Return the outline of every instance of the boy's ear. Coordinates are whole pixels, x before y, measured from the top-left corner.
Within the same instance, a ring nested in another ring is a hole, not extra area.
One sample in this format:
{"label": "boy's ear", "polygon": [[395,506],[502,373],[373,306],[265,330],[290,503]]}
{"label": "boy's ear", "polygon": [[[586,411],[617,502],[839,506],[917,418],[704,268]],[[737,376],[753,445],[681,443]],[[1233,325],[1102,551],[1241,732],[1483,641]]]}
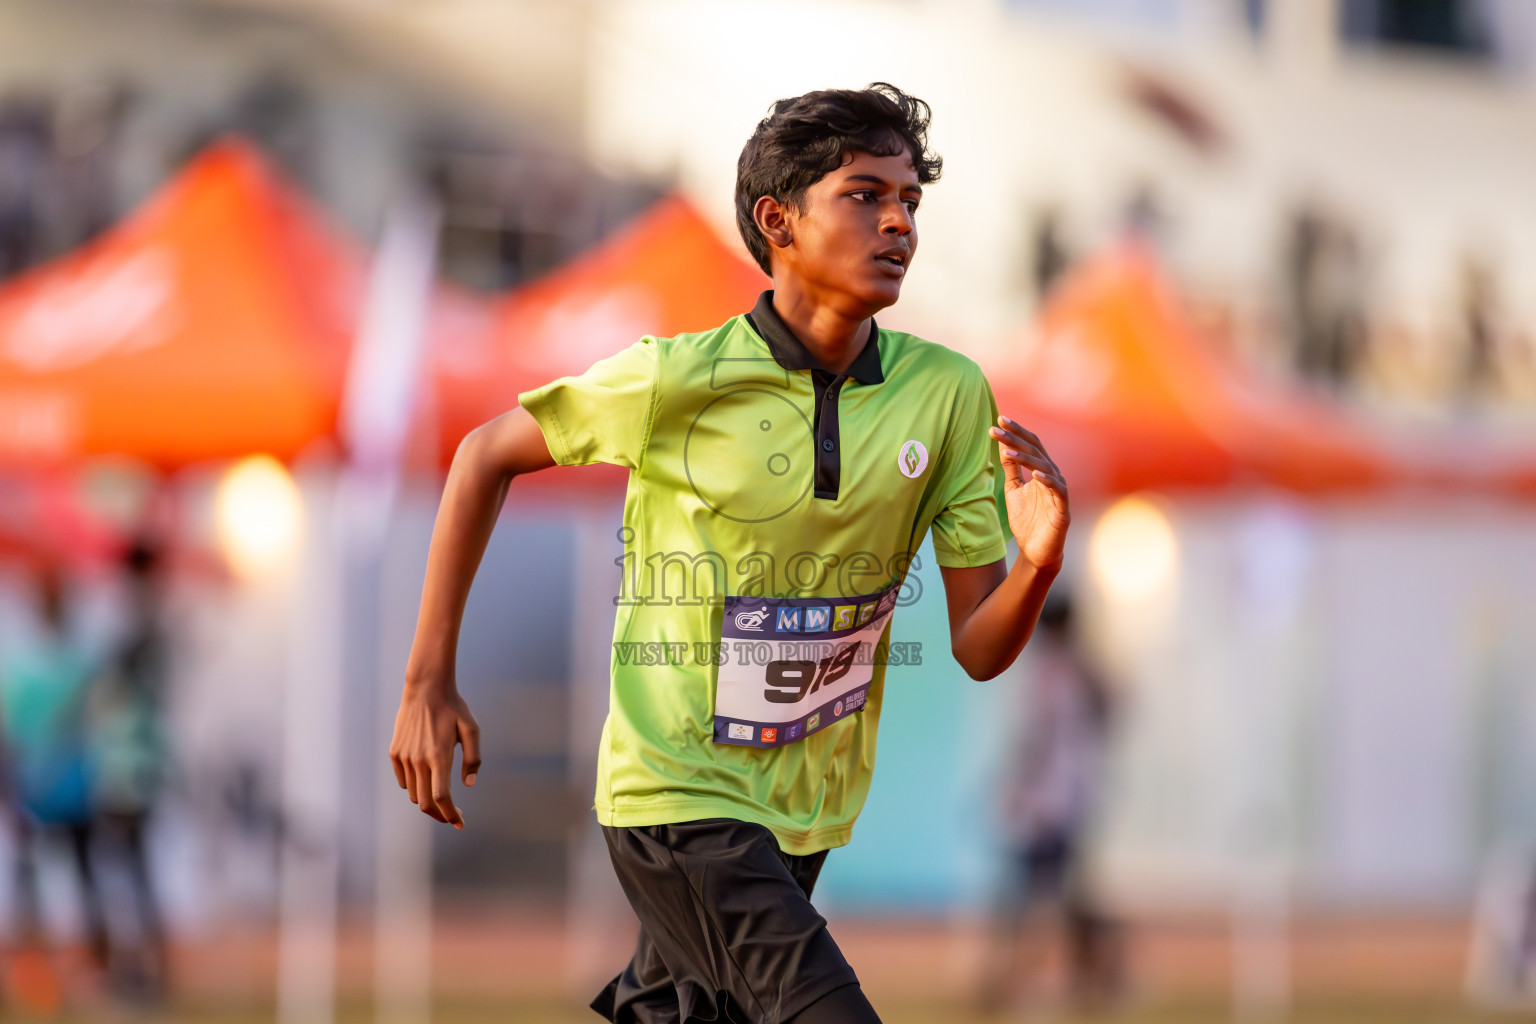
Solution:
{"label": "boy's ear", "polygon": [[786,248],[793,242],[793,233],[786,205],[770,196],[762,196],[756,202],[753,209],[754,220],[758,228],[770,245],[776,248]]}

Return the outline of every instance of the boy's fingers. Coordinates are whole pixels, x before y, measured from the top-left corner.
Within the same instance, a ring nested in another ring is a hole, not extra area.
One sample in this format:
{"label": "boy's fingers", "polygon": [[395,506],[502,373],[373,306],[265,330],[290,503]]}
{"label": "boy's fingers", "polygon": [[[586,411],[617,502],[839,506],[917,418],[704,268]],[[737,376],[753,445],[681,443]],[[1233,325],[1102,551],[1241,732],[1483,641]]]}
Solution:
{"label": "boy's fingers", "polygon": [[463,781],[466,786],[473,787],[481,762],[479,729],[477,723],[471,722],[461,722],[459,729],[459,740],[463,749],[461,772]]}
{"label": "boy's fingers", "polygon": [[1049,459],[1023,451],[1019,451],[1005,448],[1003,452],[1003,461],[1020,464],[1045,473],[1054,473],[1055,469],[1054,465]]}
{"label": "boy's fingers", "polygon": [[1042,455],[1048,456],[1044,449],[1038,443],[1032,442],[1020,435],[1002,429],[998,427],[992,427],[989,432],[993,438],[1013,448],[1036,452]]}
{"label": "boy's fingers", "polygon": [[408,794],[408,798],[413,804],[417,802],[417,779],[414,767],[409,761],[402,761],[403,782]]}
{"label": "boy's fingers", "polygon": [[1031,444],[1016,435],[994,426],[990,431],[1002,447],[1004,461],[1015,461],[1057,476],[1061,473],[1059,469],[1044,449],[1035,444]]}
{"label": "boy's fingers", "polygon": [[1019,446],[1037,446],[1032,442],[1025,437],[1024,433],[999,426],[994,425],[989,428],[989,432],[995,437],[1015,439]]}
{"label": "boy's fingers", "polygon": [[407,788],[405,770],[403,762],[399,756],[395,754],[390,754],[390,761],[398,786],[403,789]]}
{"label": "boy's fingers", "polygon": [[1063,498],[1067,496],[1067,486],[1063,478],[1057,475],[1037,470],[1033,474],[1036,479]]}
{"label": "boy's fingers", "polygon": [[999,423],[1007,429],[1018,433],[1032,443],[1043,447],[1038,436],[1024,427],[1016,421],[1006,416],[999,415]]}
{"label": "boy's fingers", "polygon": [[439,806],[444,809],[445,821],[456,829],[460,830],[464,829],[464,819],[460,810],[449,795],[444,794],[438,798]]}
{"label": "boy's fingers", "polygon": [[1041,473],[1037,471],[1034,476],[1052,497],[1053,502],[1063,515],[1070,515],[1070,501],[1065,481],[1058,477]]}
{"label": "boy's fingers", "polygon": [[422,812],[439,821],[445,820],[435,802],[433,794],[435,773],[429,764],[422,762],[417,764],[416,793],[416,802],[418,807]]}
{"label": "boy's fingers", "polygon": [[451,794],[452,760],[432,763],[432,777],[431,796],[438,820],[462,829],[462,820]]}

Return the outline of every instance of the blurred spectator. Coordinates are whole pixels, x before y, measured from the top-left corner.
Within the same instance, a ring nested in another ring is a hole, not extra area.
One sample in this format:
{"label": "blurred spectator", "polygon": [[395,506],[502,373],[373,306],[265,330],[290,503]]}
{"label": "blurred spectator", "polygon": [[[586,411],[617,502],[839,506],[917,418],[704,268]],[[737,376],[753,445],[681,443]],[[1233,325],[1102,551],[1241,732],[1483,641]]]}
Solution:
{"label": "blurred spectator", "polygon": [[273,68],[256,77],[238,98],[230,114],[227,129],[257,144],[266,153],[274,157],[287,177],[307,188],[313,188],[316,181],[319,134],[314,96],[303,80],[285,69]]}
{"label": "blurred spectator", "polygon": [[23,91],[0,98],[0,277],[9,276],[44,259],[74,249],[112,223],[118,211],[115,178],[123,125],[131,103],[131,92],[123,86],[69,90],[57,98]]}
{"label": "blurred spectator", "polygon": [[1488,1008],[1508,1010],[1536,1010],[1536,869],[1529,849],[1508,845],[1495,850],[1485,868],[1474,907],[1467,980],[1469,995]]}
{"label": "blurred spectator", "polygon": [[1362,247],[1352,229],[1316,206],[1308,203],[1294,214],[1288,231],[1284,251],[1285,302],[1297,369],[1304,376],[1336,389],[1352,383],[1363,352],[1366,324],[1364,295],[1366,270]]}
{"label": "blurred spectator", "polygon": [[1460,392],[1464,399],[1473,400],[1490,396],[1500,391],[1500,348],[1496,323],[1498,315],[1498,290],[1494,271],[1487,261],[1473,254],[1463,256],[1460,269],[1459,325],[1462,374]]}
{"label": "blurred spectator", "polygon": [[130,604],[128,630],[114,660],[91,699],[91,747],[96,775],[94,794],[97,852],[104,866],[113,865],[126,875],[132,895],[135,943],[121,943],[112,964],[114,986],[120,994],[136,999],[155,998],[163,991],[166,964],[162,923],[146,849],[146,825],[166,778],[169,745],[163,721],[163,703],[171,651],[162,613],[160,552],[155,545],[142,539],[130,546],[123,563]]}
{"label": "blurred spectator", "polygon": [[110,953],[106,919],[90,856],[93,821],[92,791],[95,775],[87,741],[86,702],[100,663],[72,629],[64,578],[56,566],[41,570],[37,582],[38,616],[33,628],[15,640],[0,656],[0,738],[3,742],[17,844],[16,877],[19,945],[36,947],[42,936],[35,856],[45,844],[59,837],[67,840],[80,884],[91,955],[97,967],[106,969]]}
{"label": "blurred spectator", "polygon": [[52,125],[52,166],[49,173],[44,244],[47,256],[70,251],[90,239],[114,222],[117,216],[116,170],[123,138],[124,124],[132,108],[133,94],[127,86],[120,84],[97,88],[83,88],[65,92],[57,102]]}
{"label": "blurred spectator", "polygon": [[1168,217],[1161,198],[1155,186],[1149,180],[1136,183],[1122,206],[1120,226],[1124,237],[1140,242],[1155,252],[1160,251],[1167,245]]}
{"label": "blurred spectator", "polygon": [[1001,1009],[1017,995],[1019,973],[1038,973],[1042,942],[1037,934],[1054,918],[1061,929],[1070,994],[1079,1004],[1098,1005],[1113,997],[1119,988],[1122,954],[1119,929],[1094,899],[1083,865],[1088,828],[1099,801],[1102,773],[1114,714],[1111,690],[1086,662],[1073,632],[1073,607],[1065,595],[1051,595],[1030,645],[1035,658],[1013,761],[1004,782],[1003,817],[1009,848],[1004,890],[999,901],[995,941],[983,985],[983,1002],[989,1009]]}
{"label": "blurred spectator", "polygon": [[253,144],[276,165],[286,179],[308,192],[318,191],[319,131],[314,96],[303,81],[282,70],[271,69],[251,79],[239,92],[230,106],[213,110],[201,120],[192,125],[180,136],[173,152],[173,163],[180,166],[192,160],[207,147],[231,135]]}
{"label": "blurred spectator", "polygon": [[1060,209],[1054,205],[1047,205],[1038,210],[1034,216],[1030,234],[1032,283],[1037,304],[1044,303],[1057,282],[1070,267],[1072,258],[1062,237]]}
{"label": "blurred spectator", "polygon": [[37,259],[39,242],[39,219],[38,200],[46,183],[49,148],[48,105],[42,98],[28,93],[17,92],[0,100],[0,278],[7,277],[28,266]]}

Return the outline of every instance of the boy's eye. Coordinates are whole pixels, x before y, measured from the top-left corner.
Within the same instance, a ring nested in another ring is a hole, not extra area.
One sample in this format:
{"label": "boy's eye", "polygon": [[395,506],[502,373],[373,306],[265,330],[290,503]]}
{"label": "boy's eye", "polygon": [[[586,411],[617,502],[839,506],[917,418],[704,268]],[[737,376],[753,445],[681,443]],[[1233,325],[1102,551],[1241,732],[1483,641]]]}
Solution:
{"label": "boy's eye", "polygon": [[910,214],[916,214],[919,204],[917,200],[907,200],[904,204],[907,208]]}
{"label": "boy's eye", "polygon": [[862,202],[870,202],[874,201],[875,195],[873,190],[859,190],[849,194],[853,197]]}

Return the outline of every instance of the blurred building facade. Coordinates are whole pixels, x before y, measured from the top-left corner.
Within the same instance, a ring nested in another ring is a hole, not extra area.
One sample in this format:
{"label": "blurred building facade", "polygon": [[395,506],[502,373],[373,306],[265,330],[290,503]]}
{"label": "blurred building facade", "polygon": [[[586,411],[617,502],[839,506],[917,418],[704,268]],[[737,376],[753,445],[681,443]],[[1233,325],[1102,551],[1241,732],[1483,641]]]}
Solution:
{"label": "blurred building facade", "polygon": [[[376,235],[388,200],[411,182],[428,182],[444,200],[441,264],[450,277],[484,290],[532,279],[592,244],[671,184],[683,187],[732,239],[730,196],[738,147],[771,98],[829,84],[824,67],[839,66],[844,85],[887,76],[935,104],[934,144],[950,157],[945,183],[924,209],[924,265],[898,315],[972,353],[1006,353],[1041,295],[1040,280],[1139,225],[1196,298],[1212,334],[1250,363],[1399,413],[1458,416],[1473,408],[1516,414],[1536,400],[1535,210],[1522,178],[1536,155],[1527,125],[1535,87],[1532,18],[1520,3],[1491,0],[1282,4],[1248,0],[1064,3],[1047,0],[969,0],[961,5],[881,4],[717,5],[671,0],[360,5],[322,0],[205,0],[120,4],[75,0],[7,5],[0,43],[8,57],[0,87],[0,273],[70,249],[141,198],[204,142],[226,131],[253,138],[362,239]],[[753,26],[788,16],[813,28],[794,53],[748,80],[732,73],[739,38]],[[908,30],[929,31],[921,59],[892,59],[912,44]]]}
{"label": "blurred building facade", "polygon": [[[596,38],[588,123],[593,147],[606,161],[654,173],[673,167],[726,231],[735,148],[768,97],[825,85],[825,68],[834,60],[850,83],[887,76],[935,104],[934,145],[949,158],[945,179],[924,204],[922,273],[914,276],[898,316],[977,355],[1007,351],[1032,306],[1038,251],[1031,230],[1045,210],[1053,219],[1052,260],[1093,252],[1135,219],[1155,212],[1161,255],[1203,305],[1210,330],[1250,362],[1279,375],[1302,376],[1396,412],[1428,414],[1469,407],[1528,408],[1533,391],[1533,208],[1522,180],[1536,157],[1528,127],[1533,99],[1529,19],[1519,4],[1228,3],[1224,0],[1070,4],[1030,0],[1002,3],[875,5],[715,5],[657,1],[605,6]],[[727,42],[772,16],[813,26],[795,52],[747,82],[727,73]],[[689,78],[670,74],[669,53],[720,85],[711,105],[686,118],[659,121],[656,111],[691,108]],[[1497,348],[1497,374],[1482,376],[1481,348]],[[1497,342],[1470,341],[1481,333],[1495,319]],[[1438,20],[1410,14],[1421,7],[1439,10]]]}
{"label": "blurred building facade", "polygon": [[[447,19],[461,38],[502,41],[477,62],[430,42],[431,29],[402,18],[342,16],[351,5],[194,2],[121,4],[74,0],[61,4],[18,2],[0,12],[0,49],[6,57],[0,89],[0,269],[5,274],[73,249],[138,202],[206,144],[227,133],[250,139],[359,238],[372,243],[390,199],[414,184],[430,187],[443,204],[442,265],[452,278],[485,290],[505,288],[549,270],[587,247],[656,198],[654,183],[603,176],[580,152],[570,107],[580,98],[579,62],[566,51],[580,35],[555,8],[521,3],[510,25],[482,24],[471,11]],[[536,87],[527,72],[540,60],[563,75]],[[389,5],[388,11],[405,16],[408,5]]]}

